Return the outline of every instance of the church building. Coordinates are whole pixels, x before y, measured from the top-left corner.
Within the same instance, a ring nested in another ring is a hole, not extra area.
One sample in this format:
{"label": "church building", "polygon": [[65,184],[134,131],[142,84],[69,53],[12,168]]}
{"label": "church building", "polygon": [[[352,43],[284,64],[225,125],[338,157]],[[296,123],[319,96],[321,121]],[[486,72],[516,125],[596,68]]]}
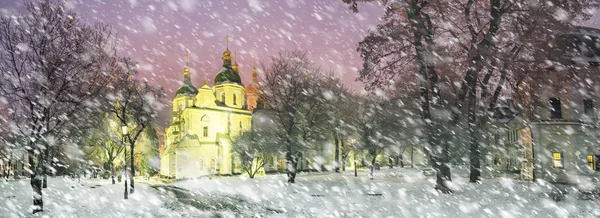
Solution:
{"label": "church building", "polygon": [[183,85],[176,91],[176,95],[172,102],[171,122],[165,131],[165,149],[161,156],[161,166],[160,171],[161,175],[174,178],[192,178],[210,175],[230,175],[242,172],[232,153],[231,139],[245,131],[251,130],[252,110],[256,105],[256,90],[257,80],[256,69],[252,71],[252,82],[246,90],[241,80],[237,63],[233,60],[227,46],[222,57],[223,62],[221,70],[215,75],[213,87],[209,86],[206,80],[200,88],[196,88],[191,81],[191,72],[187,62],[183,72]]}

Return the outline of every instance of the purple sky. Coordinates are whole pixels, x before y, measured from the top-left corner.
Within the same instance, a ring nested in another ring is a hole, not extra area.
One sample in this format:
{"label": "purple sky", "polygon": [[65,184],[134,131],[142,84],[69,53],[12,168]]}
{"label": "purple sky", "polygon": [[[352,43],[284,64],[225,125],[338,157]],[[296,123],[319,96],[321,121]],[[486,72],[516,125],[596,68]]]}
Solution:
{"label": "purple sky", "polygon": [[[211,83],[222,64],[220,57],[225,48],[225,36],[230,35],[230,50],[237,53],[237,61],[240,66],[242,79],[246,82],[250,80],[252,64],[268,60],[268,57],[284,49],[301,49],[309,52],[310,57],[326,70],[342,76],[345,84],[358,92],[363,85],[354,81],[362,63],[356,49],[357,44],[370,28],[377,24],[383,8],[378,3],[360,4],[361,13],[353,14],[341,0],[223,0],[217,1],[195,0],[66,0],[68,7],[75,11],[88,22],[100,21],[112,25],[118,35],[120,54],[131,56],[141,64],[144,77],[156,84],[163,86],[167,91],[167,102],[173,98],[174,92],[181,83],[186,51],[190,51],[190,64],[194,85],[199,86],[206,77]],[[0,0],[0,13],[13,13],[18,10],[23,10],[23,3],[27,1]],[[600,16],[596,16],[584,25],[600,28]]]}
{"label": "purple sky", "polygon": [[[365,4],[360,14],[353,14],[341,0],[225,0],[221,1],[183,0],[164,1],[160,0],[113,0],[93,1],[87,0],[71,1],[67,0],[67,5],[81,16],[88,22],[101,21],[112,25],[117,33],[120,43],[120,54],[130,56],[139,62],[146,78],[166,87],[170,99],[182,80],[181,74],[183,70],[186,50],[190,51],[190,64],[194,84],[199,85],[206,77],[211,82],[222,65],[221,56],[225,48],[225,36],[230,35],[230,50],[237,53],[237,61],[240,66],[243,81],[249,81],[253,64],[268,60],[269,57],[284,49],[301,49],[307,51],[312,58],[327,71],[333,71],[338,75],[343,76],[346,84],[359,91],[363,85],[355,81],[357,69],[361,66],[360,58],[355,51],[357,42],[364,36],[367,30],[376,24],[383,8],[377,4]],[[7,3],[0,3],[0,8],[11,10],[23,10],[22,1]]]}

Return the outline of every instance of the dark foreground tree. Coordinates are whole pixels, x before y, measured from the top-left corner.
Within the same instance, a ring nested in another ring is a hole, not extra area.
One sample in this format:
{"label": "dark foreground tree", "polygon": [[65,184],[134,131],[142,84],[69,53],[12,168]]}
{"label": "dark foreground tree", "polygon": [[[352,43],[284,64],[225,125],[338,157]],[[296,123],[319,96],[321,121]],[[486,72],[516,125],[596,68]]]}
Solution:
{"label": "dark foreground tree", "polygon": [[[449,150],[459,137],[444,130],[448,128],[464,128],[470,152],[470,182],[478,182],[480,178],[480,158],[481,128],[490,120],[488,111],[495,107],[506,82],[524,72],[535,72],[534,68],[552,58],[553,38],[569,30],[574,20],[585,19],[590,16],[583,12],[598,6],[598,1],[573,1],[553,0],[546,3],[526,0],[491,0],[487,1],[461,0],[440,1],[436,0],[395,0],[385,2],[387,9],[381,24],[364,39],[359,46],[359,50],[365,62],[360,79],[373,87],[387,86],[389,81],[400,81],[397,76],[408,73],[415,73],[419,76],[416,82],[420,85],[422,118],[424,122],[429,154],[432,163],[438,174],[438,188],[444,191],[449,191],[443,182],[450,179],[449,160]],[[359,0],[344,0],[356,12]]]}
{"label": "dark foreground tree", "polygon": [[135,159],[134,150],[135,152],[135,145],[142,133],[151,123],[157,116],[157,112],[163,107],[162,100],[165,94],[163,90],[152,86],[145,82],[140,81],[135,77],[138,75],[137,64],[129,59],[125,58],[120,60],[120,65],[124,71],[125,77],[117,83],[116,88],[117,90],[113,100],[112,112],[122,126],[127,126],[128,132],[125,136],[125,141],[129,144],[130,178],[130,193],[134,193]]}
{"label": "dark foreground tree", "polygon": [[42,190],[42,183],[45,172],[52,170],[48,162],[52,148],[56,147],[63,138],[83,126],[89,126],[95,115],[105,108],[106,102],[104,97],[109,89],[110,76],[117,65],[115,60],[110,28],[101,24],[90,26],[82,23],[75,13],[67,11],[63,3],[42,2],[26,4],[26,12],[13,16],[1,15],[0,22],[0,96],[11,104],[5,105],[10,109],[9,118],[17,128],[20,140],[19,147],[27,149],[27,159],[33,193],[33,213],[43,211]]}
{"label": "dark foreground tree", "polygon": [[297,164],[302,153],[320,133],[318,127],[323,125],[326,117],[324,110],[324,102],[323,97],[319,89],[321,83],[320,79],[322,75],[320,70],[307,56],[305,52],[295,51],[290,52],[284,52],[272,58],[271,64],[263,64],[264,74],[264,79],[261,85],[260,98],[264,100],[266,109],[272,113],[275,122],[281,127],[277,132],[278,136],[285,147],[287,166],[288,182],[294,183],[297,169]]}

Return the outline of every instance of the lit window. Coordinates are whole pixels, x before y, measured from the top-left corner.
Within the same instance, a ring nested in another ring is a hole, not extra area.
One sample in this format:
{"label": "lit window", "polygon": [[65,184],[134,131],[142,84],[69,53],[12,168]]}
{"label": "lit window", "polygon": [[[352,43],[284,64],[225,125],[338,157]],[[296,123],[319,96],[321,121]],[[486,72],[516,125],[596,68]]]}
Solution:
{"label": "lit window", "polygon": [[595,162],[595,160],[594,156],[590,155],[587,156],[588,167],[589,165],[591,169],[595,171],[597,170]]}
{"label": "lit window", "polygon": [[553,167],[556,168],[564,168],[563,163],[563,157],[562,153],[558,152],[553,152],[552,155],[553,163]]}
{"label": "lit window", "polygon": [[203,129],[203,137],[208,137],[208,126],[204,126]]}

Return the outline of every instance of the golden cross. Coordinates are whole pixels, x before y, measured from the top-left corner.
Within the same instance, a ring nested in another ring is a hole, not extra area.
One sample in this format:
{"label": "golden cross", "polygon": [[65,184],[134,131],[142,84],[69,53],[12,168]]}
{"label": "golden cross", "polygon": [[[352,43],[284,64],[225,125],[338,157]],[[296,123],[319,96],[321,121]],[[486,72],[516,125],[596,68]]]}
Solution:
{"label": "golden cross", "polygon": [[189,52],[186,52],[185,56],[186,58],[186,66],[189,66],[188,62],[189,64]]}
{"label": "golden cross", "polygon": [[228,43],[229,37],[227,34],[225,38],[226,40],[226,48],[228,51]]}

